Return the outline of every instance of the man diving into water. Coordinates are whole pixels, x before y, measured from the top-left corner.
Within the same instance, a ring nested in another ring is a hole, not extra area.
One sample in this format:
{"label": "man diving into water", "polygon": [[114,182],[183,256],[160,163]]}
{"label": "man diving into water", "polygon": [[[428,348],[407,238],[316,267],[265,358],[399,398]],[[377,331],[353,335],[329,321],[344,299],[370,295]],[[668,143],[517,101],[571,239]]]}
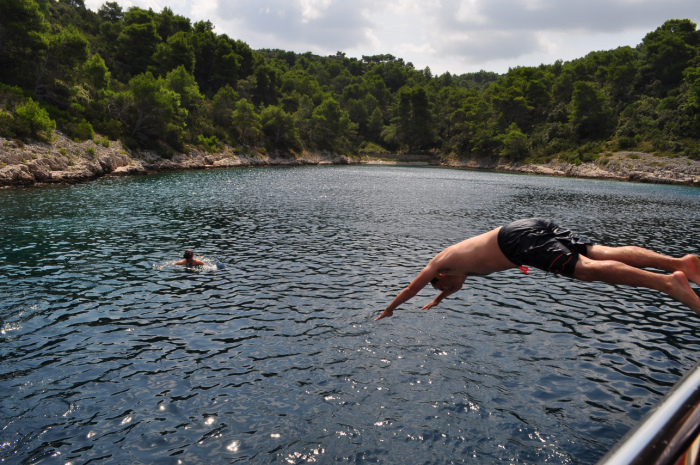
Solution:
{"label": "man diving into water", "polygon": [[[435,256],[410,284],[398,295],[375,321],[392,316],[395,309],[413,297],[429,283],[440,293],[434,300],[421,309],[426,310],[436,306],[446,297],[461,289],[467,277],[484,275],[520,267],[526,272],[525,265],[584,281],[600,281],[611,284],[650,288],[668,294],[700,315],[700,299],[690,286],[689,280],[700,286],[700,258],[690,254],[680,258],[674,258],[635,246],[611,247],[594,244],[586,237],[576,235],[546,219],[534,218],[519,220],[450,246]],[[653,273],[639,268],[655,268],[667,271],[672,274]]]}

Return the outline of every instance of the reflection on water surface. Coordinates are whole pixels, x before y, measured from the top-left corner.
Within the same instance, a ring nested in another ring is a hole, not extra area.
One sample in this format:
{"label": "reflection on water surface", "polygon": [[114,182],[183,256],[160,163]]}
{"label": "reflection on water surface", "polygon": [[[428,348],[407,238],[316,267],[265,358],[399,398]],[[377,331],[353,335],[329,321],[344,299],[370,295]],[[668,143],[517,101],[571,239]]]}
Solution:
{"label": "reflection on water surface", "polygon": [[[203,171],[111,180],[67,187],[0,191],[1,282],[0,287],[0,459],[20,463],[331,463],[594,463],[696,362],[700,319],[666,296],[652,291],[577,282],[535,271],[530,276],[514,271],[467,281],[466,289],[427,313],[419,309],[435,295],[427,289],[389,320],[371,321],[436,252],[452,243],[521,217],[545,216],[607,245],[642,244],[668,254],[699,253],[700,189],[422,168],[353,166]],[[189,247],[211,266],[193,270],[170,265]]]}

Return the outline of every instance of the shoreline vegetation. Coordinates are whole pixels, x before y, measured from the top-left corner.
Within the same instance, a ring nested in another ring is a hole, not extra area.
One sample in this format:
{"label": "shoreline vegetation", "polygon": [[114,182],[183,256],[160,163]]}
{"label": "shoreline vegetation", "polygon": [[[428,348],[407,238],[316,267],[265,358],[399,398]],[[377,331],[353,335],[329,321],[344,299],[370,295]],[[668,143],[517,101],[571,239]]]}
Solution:
{"label": "shoreline vegetation", "polygon": [[511,162],[500,159],[450,157],[430,154],[424,155],[368,154],[349,156],[326,152],[304,152],[297,154],[270,155],[265,153],[225,147],[220,151],[213,153],[193,148],[187,153],[176,153],[164,158],[153,151],[143,150],[133,151],[126,148],[117,140],[106,144],[98,139],[78,143],[57,131],[52,142],[24,142],[0,137],[0,184],[2,188],[82,183],[108,176],[125,176],[151,174],[164,171],[265,166],[377,164],[439,166],[454,168],[567,177],[693,186],[700,187],[700,162],[683,156],[675,157],[657,156],[649,153],[625,151],[603,153],[591,162],[572,163],[557,159],[545,163]]}
{"label": "shoreline vegetation", "polygon": [[103,176],[210,167],[342,163],[421,163],[462,168],[700,186],[700,32],[690,19],[670,19],[646,35],[637,46],[590,53],[579,59],[529,67],[513,67],[505,75],[486,71],[436,75],[390,54],[349,57],[342,51],[325,56],[274,49],[253,50],[244,40],[217,33],[211,21],[191,21],[166,7],[160,12],[106,1],[96,12],[86,7],[83,0],[16,0],[0,4],[0,186],[80,182]]}

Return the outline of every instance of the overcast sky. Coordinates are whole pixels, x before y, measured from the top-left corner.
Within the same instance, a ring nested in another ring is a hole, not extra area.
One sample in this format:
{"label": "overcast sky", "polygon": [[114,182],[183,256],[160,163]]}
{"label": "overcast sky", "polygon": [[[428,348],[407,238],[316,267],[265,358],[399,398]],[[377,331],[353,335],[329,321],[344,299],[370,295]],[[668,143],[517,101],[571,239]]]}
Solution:
{"label": "overcast sky", "polygon": [[[459,74],[483,70],[504,73],[511,67],[550,64],[559,59],[566,61],[582,57],[591,51],[608,50],[627,45],[636,46],[645,36],[669,19],[689,19],[696,23],[700,22],[700,0],[116,0],[123,8],[138,6],[160,12],[165,6],[193,21],[210,20],[215,26],[215,32],[246,42],[254,49],[275,48],[299,53],[310,52],[317,55],[330,55],[340,51],[358,59],[363,55],[391,54],[413,64],[417,70],[429,66],[434,76],[448,72]],[[85,5],[96,12],[105,0],[86,0]]]}

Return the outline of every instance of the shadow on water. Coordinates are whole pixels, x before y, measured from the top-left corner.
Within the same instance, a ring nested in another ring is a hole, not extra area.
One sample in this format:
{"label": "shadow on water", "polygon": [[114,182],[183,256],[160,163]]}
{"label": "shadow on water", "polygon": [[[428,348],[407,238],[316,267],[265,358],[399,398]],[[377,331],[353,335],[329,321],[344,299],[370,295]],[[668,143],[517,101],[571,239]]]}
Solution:
{"label": "shadow on water", "polygon": [[[664,295],[644,290],[583,283],[535,272],[528,276],[516,271],[466,281],[468,288],[427,313],[419,309],[432,295],[427,289],[389,320],[371,321],[434,254],[449,244],[524,216],[547,216],[606,245],[643,244],[669,254],[698,253],[696,232],[700,229],[700,192],[696,189],[421,168],[385,167],[310,167],[206,171],[110,180],[63,188],[0,191],[0,257],[5,265],[0,273],[0,460],[21,463],[297,463],[341,461],[356,463],[594,463],[694,364],[699,347],[697,316]],[[190,247],[208,266],[192,269],[171,265]]]}

